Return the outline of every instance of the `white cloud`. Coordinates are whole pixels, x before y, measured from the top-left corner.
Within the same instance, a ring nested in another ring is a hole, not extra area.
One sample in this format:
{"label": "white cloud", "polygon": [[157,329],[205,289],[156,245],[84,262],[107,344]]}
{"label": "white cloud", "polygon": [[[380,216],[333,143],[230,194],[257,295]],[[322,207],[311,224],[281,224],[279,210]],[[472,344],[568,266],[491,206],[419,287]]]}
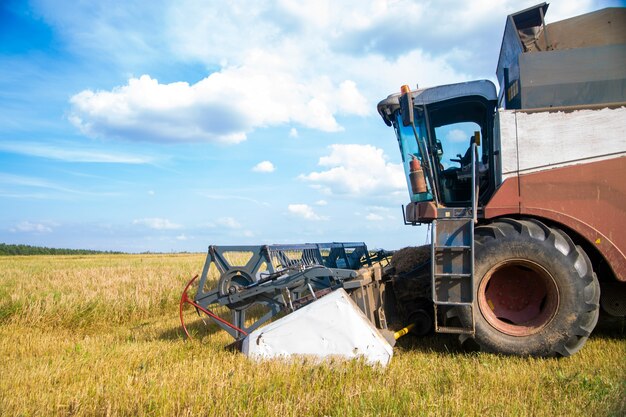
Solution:
{"label": "white cloud", "polygon": [[296,138],[300,135],[299,134],[296,128],[291,128],[289,132],[289,137],[292,138]]}
{"label": "white cloud", "polygon": [[189,239],[185,234],[181,234],[181,235],[176,236],[176,240],[181,241],[185,241]]}
{"label": "white cloud", "polygon": [[264,173],[270,173],[275,171],[275,167],[272,162],[266,160],[261,162],[260,162],[251,169],[255,172]]}
{"label": "white cloud", "polygon": [[143,156],[123,154],[121,153],[105,152],[96,149],[76,148],[76,144],[62,144],[62,147],[36,142],[9,142],[0,142],[0,151],[51,159],[69,162],[108,163],[131,164],[145,164],[153,162],[152,158]]}
{"label": "white cloud", "polygon": [[317,200],[315,204],[319,206],[325,206],[329,203],[327,201],[322,199],[323,200]]}
{"label": "white cloud", "polygon": [[[214,71],[199,81],[161,83],[150,73],[129,79],[127,84],[101,91],[85,90],[71,97],[70,120],[88,135],[150,141],[215,141],[229,143],[240,143],[255,129],[290,124],[330,132],[342,131],[339,115],[367,116],[374,114],[374,103],[405,84],[425,86],[493,76],[502,24],[506,15],[534,2],[500,2],[496,5],[483,1],[454,5],[455,13],[450,15],[451,2],[443,1],[434,6],[407,1],[333,2],[300,4],[289,1],[210,4],[193,0],[183,1],[163,9],[163,14],[150,13],[143,19],[137,19],[138,8],[129,6],[114,14],[105,9],[97,11],[96,29],[104,43],[114,38],[108,54],[128,56],[114,48],[144,53],[147,59],[159,59],[181,63],[202,63]],[[78,43],[85,42],[86,27],[79,30],[82,9],[62,17],[49,4],[45,10],[62,29],[71,31]],[[133,19],[142,23],[132,30],[134,41],[124,45],[122,36]],[[587,1],[569,9],[588,9]],[[164,28],[161,34],[154,34],[155,23]],[[290,136],[297,135],[296,127],[291,127]],[[94,42],[88,47],[103,47]]]}
{"label": "white cloud", "polygon": [[241,224],[232,217],[221,217],[216,220],[216,223],[221,226],[232,229],[238,229],[242,227]]}
{"label": "white cloud", "polygon": [[[258,128],[290,124],[331,132],[342,130],[338,115],[372,115],[375,102],[405,84],[425,86],[493,76],[505,16],[535,4],[534,0],[477,1],[463,2],[444,0],[432,4],[407,0],[387,1],[298,2],[291,0],[272,2],[244,1],[236,3],[181,0],[173,4],[157,4],[150,11],[136,2],[122,2],[115,7],[87,6],[60,7],[55,0],[39,0],[33,7],[59,34],[72,50],[89,57],[115,62],[126,71],[170,65],[201,64],[214,71],[194,84],[183,82],[160,83],[149,74],[130,78],[127,84],[102,91],[86,90],[72,96],[70,120],[89,135],[151,141],[215,141],[235,143],[245,140],[248,134]],[[598,2],[589,0],[553,1],[548,16],[548,21],[571,16],[597,8]]]}
{"label": "white cloud", "polygon": [[370,145],[345,144],[335,144],[330,146],[330,154],[319,159],[318,165],[328,168],[327,170],[300,175],[299,179],[306,181],[319,188],[325,193],[335,195],[359,196],[363,197],[379,193],[389,194],[396,191],[403,190],[406,186],[402,165],[388,162],[383,150]]}
{"label": "white cloud", "polygon": [[[105,192],[87,191],[70,188],[42,178],[10,174],[0,172],[0,184],[5,184],[10,187],[15,189],[13,193],[2,193],[3,196],[11,198],[37,198],[44,199],[67,198],[90,197],[104,196],[108,197],[117,195],[117,193],[111,192]],[[25,189],[32,189],[40,189],[40,192],[33,193],[31,192],[24,192]]]}
{"label": "white cloud", "polygon": [[447,141],[458,143],[469,142],[469,135],[467,134],[463,131],[459,129],[452,129],[447,133],[446,138]]}
{"label": "white cloud", "polygon": [[[218,191],[211,190],[209,191],[198,191],[197,194],[209,199],[214,200],[229,200],[242,201],[264,206],[269,206],[269,203],[262,201],[257,200],[246,196],[238,195],[224,194]],[[234,190],[229,190],[232,192]]]}
{"label": "white cloud", "polygon": [[[329,132],[343,130],[334,117],[336,113],[364,115],[368,107],[364,98],[358,91],[354,82],[347,81],[337,84],[322,76],[305,83],[289,72],[269,70],[265,72],[255,62],[273,57],[268,52],[254,52],[246,66],[225,68],[192,85],[185,82],[162,84],[148,75],[130,79],[127,85],[117,87],[110,91],[83,91],[71,97],[72,111],[68,119],[85,134],[98,137],[111,137],[135,140],[168,142],[189,141],[213,141],[227,143],[237,143],[246,139],[248,133],[257,128],[296,122],[303,126]],[[225,97],[237,97],[237,100],[224,100]]]}
{"label": "white cloud", "polygon": [[137,219],[133,220],[133,224],[140,225],[156,230],[173,230],[182,228],[182,226],[178,224],[174,223],[167,219],[159,218],[144,218],[142,219]]}
{"label": "white cloud", "polygon": [[58,191],[69,193],[78,193],[78,191],[65,187],[41,178],[16,175],[4,173],[0,173],[0,183],[16,186],[24,187],[28,187],[48,189]]}
{"label": "white cloud", "polygon": [[341,110],[348,114],[354,114],[362,116],[366,116],[371,113],[371,108],[366,98],[358,90],[355,81],[347,80],[341,83],[339,87],[338,98],[338,103]]}
{"label": "white cloud", "polygon": [[366,219],[370,221],[380,221],[384,220],[384,217],[378,214],[372,213],[368,213],[370,214],[366,215]]}
{"label": "white cloud", "polygon": [[35,223],[28,221],[22,221],[9,230],[12,232],[16,232],[37,233],[48,233],[52,232],[52,228],[48,225],[41,223]]}
{"label": "white cloud", "polygon": [[304,219],[314,221],[325,220],[329,219],[327,217],[318,215],[313,209],[313,208],[306,204],[288,204],[288,210],[289,212]]}

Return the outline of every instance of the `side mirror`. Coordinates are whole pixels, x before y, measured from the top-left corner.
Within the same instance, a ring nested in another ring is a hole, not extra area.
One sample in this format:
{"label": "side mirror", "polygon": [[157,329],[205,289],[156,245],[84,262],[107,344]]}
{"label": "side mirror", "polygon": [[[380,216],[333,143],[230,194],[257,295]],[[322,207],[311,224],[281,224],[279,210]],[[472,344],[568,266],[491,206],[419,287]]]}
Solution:
{"label": "side mirror", "polygon": [[410,89],[406,84],[401,87],[401,94],[399,102],[400,104],[400,110],[402,117],[402,121],[404,126],[409,126],[414,124],[413,100]]}

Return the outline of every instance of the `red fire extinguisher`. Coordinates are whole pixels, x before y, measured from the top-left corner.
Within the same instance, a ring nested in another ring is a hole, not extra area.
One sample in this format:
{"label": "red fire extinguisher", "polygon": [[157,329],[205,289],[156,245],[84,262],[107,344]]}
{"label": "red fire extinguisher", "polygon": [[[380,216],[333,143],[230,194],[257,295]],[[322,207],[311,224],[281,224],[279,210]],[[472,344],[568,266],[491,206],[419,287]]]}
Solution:
{"label": "red fire extinguisher", "polygon": [[420,162],[413,154],[410,163],[410,169],[409,176],[411,188],[413,194],[418,194],[427,192],[427,188],[423,171]]}

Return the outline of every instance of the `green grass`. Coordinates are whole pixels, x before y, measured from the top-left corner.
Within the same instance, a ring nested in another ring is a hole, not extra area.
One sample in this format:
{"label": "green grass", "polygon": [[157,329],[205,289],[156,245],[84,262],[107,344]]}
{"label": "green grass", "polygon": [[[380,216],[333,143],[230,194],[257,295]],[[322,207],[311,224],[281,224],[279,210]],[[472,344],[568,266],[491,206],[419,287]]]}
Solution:
{"label": "green grass", "polygon": [[512,358],[480,353],[462,353],[453,338],[440,335],[423,339],[402,338],[388,369],[372,368],[360,362],[334,362],[316,365],[301,361],[253,363],[242,355],[223,349],[232,340],[213,325],[201,331],[197,342],[184,342],[178,320],[178,299],[186,281],[201,270],[205,255],[93,255],[81,256],[0,257],[0,416],[88,415],[131,416],[251,415],[258,416],[476,415],[620,416],[626,414],[626,341],[622,325],[597,331],[577,355],[563,359]]}

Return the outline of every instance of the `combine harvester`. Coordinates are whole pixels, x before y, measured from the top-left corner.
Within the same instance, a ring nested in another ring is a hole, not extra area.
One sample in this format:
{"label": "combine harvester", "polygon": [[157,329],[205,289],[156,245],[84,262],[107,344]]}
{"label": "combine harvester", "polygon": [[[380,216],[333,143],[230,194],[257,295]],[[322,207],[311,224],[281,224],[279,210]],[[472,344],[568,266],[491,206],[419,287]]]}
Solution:
{"label": "combine harvester", "polygon": [[[184,304],[191,304],[232,336],[245,353],[257,358],[299,354],[352,357],[363,355],[367,361],[385,364],[391,359],[393,341],[409,331],[422,335],[431,331],[459,334],[462,343],[472,341],[483,350],[515,355],[568,356],[579,351],[596,325],[601,309],[610,316],[626,317],[626,168],[626,8],[610,8],[550,24],[543,22],[548,5],[544,3],[508,16],[496,71],[501,93],[487,80],[411,90],[406,86],[377,105],[385,124],[394,128],[401,153],[411,201],[403,211],[406,225],[431,224],[431,246],[405,249],[392,254],[384,252],[370,253],[363,243],[345,243],[275,246],[211,247],[195,297],[189,298],[187,285],[181,301],[181,321]],[[448,139],[452,131],[468,132],[465,146]],[[213,311],[225,307],[233,313],[230,322]],[[247,253],[245,261],[235,263],[229,253]],[[458,153],[457,158],[443,159],[444,152]]]}

